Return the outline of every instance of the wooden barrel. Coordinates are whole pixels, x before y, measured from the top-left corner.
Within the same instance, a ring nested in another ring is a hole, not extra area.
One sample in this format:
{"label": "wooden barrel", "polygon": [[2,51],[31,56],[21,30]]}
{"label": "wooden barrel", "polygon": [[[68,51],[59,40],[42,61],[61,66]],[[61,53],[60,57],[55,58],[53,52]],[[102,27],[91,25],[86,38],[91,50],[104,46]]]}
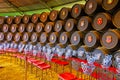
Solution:
{"label": "wooden barrel", "polygon": [[59,42],[64,45],[65,45],[69,44],[69,40],[71,36],[69,32],[62,32],[60,35]]}
{"label": "wooden barrel", "polygon": [[46,32],[42,32],[39,38],[40,43],[43,43],[44,44],[48,42],[48,34]]}
{"label": "wooden barrel", "polygon": [[22,34],[18,32],[16,33],[15,33],[14,37],[14,41],[17,43],[21,41],[22,37]]}
{"label": "wooden barrel", "polygon": [[21,23],[22,17],[23,16],[16,16],[14,19],[14,23],[17,24]]}
{"label": "wooden barrel", "polygon": [[85,13],[91,16],[92,15],[93,16],[97,13],[103,11],[102,6],[101,8],[102,0],[88,0],[85,5]]}
{"label": "wooden barrel", "polygon": [[42,12],[39,17],[40,21],[44,23],[48,20],[49,14],[48,12]]}
{"label": "wooden barrel", "polygon": [[66,48],[66,46],[60,43],[58,43],[58,45],[57,43],[55,47],[59,49],[62,48]]}
{"label": "wooden barrel", "polygon": [[79,48],[74,45],[70,44],[71,45],[67,45],[66,49],[68,50],[69,49],[73,51],[73,50],[77,50]]}
{"label": "wooden barrel", "polygon": [[18,25],[16,24],[11,24],[10,28],[10,32],[14,33],[17,32],[18,28]]}
{"label": "wooden barrel", "polygon": [[0,42],[4,41],[5,37],[4,33],[2,32],[0,32]]}
{"label": "wooden barrel", "polygon": [[51,48],[55,47],[55,44],[51,43],[47,43],[45,46],[49,48]]}
{"label": "wooden barrel", "polygon": [[52,21],[56,21],[58,18],[58,14],[60,13],[56,10],[52,10],[49,15],[49,19]]}
{"label": "wooden barrel", "polygon": [[7,33],[5,32],[9,32],[10,26],[7,24],[3,24],[2,27],[2,32]]}
{"label": "wooden barrel", "polygon": [[31,22],[34,23],[38,22],[40,14],[33,14],[31,17]]}
{"label": "wooden barrel", "polygon": [[59,32],[59,33],[64,31],[64,27],[63,29],[65,22],[61,20],[57,20],[55,23],[54,30],[55,32]]}
{"label": "wooden barrel", "polygon": [[78,55],[77,53],[78,58],[82,59],[86,59],[86,53],[90,53],[94,50],[93,49],[88,47],[84,45],[82,46],[80,46],[77,50]]}
{"label": "wooden barrel", "polygon": [[77,21],[74,19],[68,19],[65,24],[65,31],[69,32],[73,32],[73,31],[77,30],[76,23],[77,25]]}
{"label": "wooden barrel", "polygon": [[47,22],[45,26],[44,31],[47,33],[49,33],[53,31],[54,23],[55,22]]}
{"label": "wooden barrel", "polygon": [[87,47],[96,48],[99,46],[100,46],[100,40],[101,36],[99,32],[95,31],[92,31],[88,32],[85,36],[84,43]]}
{"label": "wooden barrel", "polygon": [[88,31],[92,30],[92,26],[91,25],[92,19],[88,16],[82,16],[79,20],[77,25],[77,29],[80,31],[84,32],[88,32]]}
{"label": "wooden barrel", "polygon": [[2,28],[3,28],[1,23],[0,26],[0,30],[2,33]]}
{"label": "wooden barrel", "polygon": [[19,32],[22,33],[26,31],[26,27],[27,25],[23,23],[20,23],[18,29]]}
{"label": "wooden barrel", "polygon": [[22,41],[25,42],[31,41],[30,40],[30,38],[31,34],[27,32],[24,32],[22,37]]}
{"label": "wooden barrel", "polygon": [[120,19],[119,16],[120,18],[120,10],[116,10],[118,11],[114,13],[116,14],[113,15],[112,21],[115,27],[120,29],[120,21],[119,23]]}
{"label": "wooden barrel", "polygon": [[70,17],[70,14],[71,8],[64,7],[60,10],[59,14],[59,18],[62,20],[65,20]]}
{"label": "wooden barrel", "polygon": [[95,49],[94,50],[92,53],[95,58],[96,58],[96,62],[101,63],[102,63],[104,56],[110,54],[110,51],[104,47],[99,47]]}
{"label": "wooden barrel", "polygon": [[98,13],[95,17],[93,21],[92,25],[95,30],[100,31],[108,30],[108,28],[113,28],[113,26],[111,20],[111,15],[107,13],[101,12],[103,13]]}
{"label": "wooden barrel", "polygon": [[31,39],[31,44],[36,44],[38,41],[38,37],[39,37],[38,33],[34,32],[31,34],[30,41]]}
{"label": "wooden barrel", "polygon": [[40,48],[41,46],[41,50],[44,45],[45,47],[45,44],[38,42],[37,44]]}
{"label": "wooden barrel", "polygon": [[4,24],[5,20],[5,17],[1,16],[0,17],[0,24]]}
{"label": "wooden barrel", "polygon": [[84,37],[83,33],[80,32],[80,31],[76,31],[71,35],[70,42],[73,46],[74,45],[79,45],[79,46],[83,44],[83,37]]}
{"label": "wooden barrel", "polygon": [[57,32],[52,32],[49,37],[49,42],[53,44],[59,43],[58,42],[59,33]]}
{"label": "wooden barrel", "polygon": [[120,0],[103,0],[102,3],[102,5],[103,9],[104,9],[109,12],[114,13],[115,10],[119,8],[120,8],[120,4],[119,6],[120,2]]}
{"label": "wooden barrel", "polygon": [[77,4],[73,5],[73,6],[71,10],[71,15],[73,18],[77,18],[83,15],[84,15],[84,9],[83,11],[84,5],[80,4]]}
{"label": "wooden barrel", "polygon": [[8,17],[7,17],[5,21],[6,21],[7,24],[12,24],[14,17],[10,16]]}
{"label": "wooden barrel", "polygon": [[30,16],[28,15],[24,15],[22,18],[22,22],[26,24],[30,21]]}
{"label": "wooden barrel", "polygon": [[27,32],[33,32],[34,30],[35,25],[32,23],[28,23],[26,28]]}
{"label": "wooden barrel", "polygon": [[6,38],[7,42],[11,42],[13,40],[14,34],[10,32],[9,31],[6,35]]}
{"label": "wooden barrel", "polygon": [[43,32],[44,28],[44,24],[40,22],[36,24],[35,31],[38,33]]}
{"label": "wooden barrel", "polygon": [[112,29],[110,30],[109,30],[103,34],[101,42],[102,46],[103,46],[108,49],[112,51],[118,50],[120,47],[119,43],[120,45],[120,31],[116,29]]}

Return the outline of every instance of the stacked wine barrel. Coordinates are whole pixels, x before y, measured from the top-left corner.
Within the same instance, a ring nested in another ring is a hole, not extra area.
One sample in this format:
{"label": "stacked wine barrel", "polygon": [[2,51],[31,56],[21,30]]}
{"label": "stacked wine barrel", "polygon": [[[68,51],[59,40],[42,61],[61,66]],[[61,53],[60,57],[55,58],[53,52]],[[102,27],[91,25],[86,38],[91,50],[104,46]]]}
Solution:
{"label": "stacked wine barrel", "polygon": [[29,43],[29,42],[34,45],[38,43],[44,44],[45,45],[49,43],[51,47],[55,47],[56,45],[60,45],[60,47],[64,48],[68,47],[73,50],[79,50],[81,49],[87,51],[93,51],[94,53],[94,49],[97,52],[101,51],[104,54],[114,54],[112,53],[120,49],[120,4],[119,6],[120,2],[119,0],[88,0],[85,5],[77,4],[73,5],[72,8],[64,7],[59,11],[57,10],[53,10],[50,12],[44,12],[40,14],[27,15],[21,16],[11,17],[13,16],[5,17],[0,17],[0,42],[2,42],[6,41],[11,42],[13,41],[17,43],[22,42]]}

